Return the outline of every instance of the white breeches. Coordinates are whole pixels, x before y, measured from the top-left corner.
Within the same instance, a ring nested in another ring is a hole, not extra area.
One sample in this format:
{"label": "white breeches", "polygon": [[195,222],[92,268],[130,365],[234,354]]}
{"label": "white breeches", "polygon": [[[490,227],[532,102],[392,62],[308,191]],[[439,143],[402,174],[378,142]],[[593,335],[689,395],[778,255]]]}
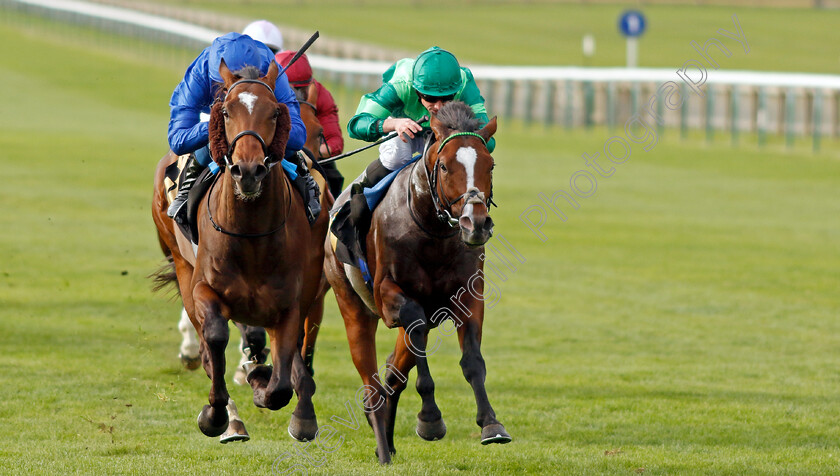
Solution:
{"label": "white breeches", "polygon": [[399,137],[386,141],[379,146],[379,159],[383,166],[392,171],[398,169],[410,161],[413,155],[422,153],[424,145],[424,137],[422,133],[416,134],[414,139],[409,139],[408,142],[403,142]]}

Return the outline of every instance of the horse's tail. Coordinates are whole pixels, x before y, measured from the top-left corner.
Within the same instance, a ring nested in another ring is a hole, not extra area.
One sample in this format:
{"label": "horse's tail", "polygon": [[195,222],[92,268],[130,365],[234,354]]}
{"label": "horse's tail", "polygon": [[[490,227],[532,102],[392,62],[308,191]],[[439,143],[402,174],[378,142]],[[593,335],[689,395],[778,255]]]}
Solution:
{"label": "horse's tail", "polygon": [[153,292],[158,292],[166,288],[172,284],[179,296],[181,291],[177,285],[177,275],[176,275],[174,262],[168,261],[159,268],[159,269],[148,276],[153,282],[152,288]]}

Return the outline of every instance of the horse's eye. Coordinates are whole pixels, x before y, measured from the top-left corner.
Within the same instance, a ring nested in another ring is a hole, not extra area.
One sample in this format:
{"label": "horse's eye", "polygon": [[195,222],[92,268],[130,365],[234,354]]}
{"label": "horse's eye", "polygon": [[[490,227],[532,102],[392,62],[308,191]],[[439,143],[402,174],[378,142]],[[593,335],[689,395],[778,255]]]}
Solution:
{"label": "horse's eye", "polygon": [[227,108],[222,108],[222,113],[223,117],[228,118],[229,118],[229,115],[227,110],[225,109]]}
{"label": "horse's eye", "polygon": [[441,171],[443,172],[447,172],[447,169],[445,165],[443,164],[441,164]]}
{"label": "horse's eye", "polygon": [[276,109],[272,117],[272,120],[276,120],[279,117],[280,113],[280,109]]}

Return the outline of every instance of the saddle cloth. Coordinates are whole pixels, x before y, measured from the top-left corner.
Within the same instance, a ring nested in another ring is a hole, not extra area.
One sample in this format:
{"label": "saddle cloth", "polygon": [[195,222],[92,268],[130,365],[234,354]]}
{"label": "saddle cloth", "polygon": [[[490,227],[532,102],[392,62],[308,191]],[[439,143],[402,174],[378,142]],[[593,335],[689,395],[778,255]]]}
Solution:
{"label": "saddle cloth", "polygon": [[[220,170],[214,167],[207,167],[199,176],[189,193],[187,204],[187,224],[178,224],[184,235],[194,243],[198,244],[198,230],[197,226],[198,206],[210,187],[215,177],[213,169]],[[166,191],[167,206],[171,204],[178,192],[179,177],[184,173],[184,169],[191,154],[180,155],[177,160],[168,166],[165,170],[164,184]],[[320,193],[323,197],[327,189],[326,175],[322,167],[308,155],[302,154],[309,170],[318,185]],[[281,165],[288,178],[293,181],[297,176],[296,166],[283,158]],[[293,185],[291,190],[298,190]],[[222,168],[218,173],[224,173]]]}

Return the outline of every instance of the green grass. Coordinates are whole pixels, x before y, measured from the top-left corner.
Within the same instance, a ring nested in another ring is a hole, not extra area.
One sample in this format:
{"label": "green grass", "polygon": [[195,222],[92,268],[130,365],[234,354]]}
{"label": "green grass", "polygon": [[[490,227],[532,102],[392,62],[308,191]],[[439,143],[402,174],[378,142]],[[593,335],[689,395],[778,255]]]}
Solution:
{"label": "green grass", "polygon": [[[483,349],[488,368],[487,389],[498,416],[515,438],[509,446],[480,446],[472,392],[460,373],[457,343],[450,337],[430,360],[440,406],[450,431],[443,441],[421,442],[412,429],[420,399],[412,389],[404,394],[396,432],[397,455],[391,468],[380,468],[373,457],[373,434],[363,423],[357,432],[335,424],[344,440],[340,447],[310,474],[619,474],[761,474],[836,474],[840,466],[838,403],[840,244],[840,145],[828,141],[816,156],[802,143],[789,153],[781,145],[729,147],[725,137],[709,145],[694,135],[682,143],[671,130],[650,153],[632,143],[632,155],[576,210],[563,205],[568,221],[547,217],[544,244],[520,221],[519,214],[559,188],[568,189],[569,176],[585,168],[580,155],[597,152],[614,131],[547,130],[502,122],[497,153],[495,228],[528,260],[499,285],[502,301],[487,313]],[[290,407],[273,413],[253,407],[246,389],[230,387],[254,440],[225,446],[199,434],[194,417],[206,402],[209,383],[204,375],[179,369],[178,303],[152,293],[146,276],[161,262],[149,209],[153,168],[166,149],[167,100],[183,72],[142,45],[112,43],[107,34],[89,41],[53,24],[45,37],[41,22],[0,23],[0,65],[5,87],[0,127],[4,174],[0,221],[0,382],[0,417],[5,429],[0,450],[0,472],[12,474],[266,474],[277,457],[297,446],[286,434]],[[322,425],[341,415],[361,383],[352,364],[336,304],[330,296],[316,359],[316,410]],[[393,344],[394,333],[381,329],[378,349],[382,360]],[[371,154],[341,164],[346,176],[356,175]]]}
{"label": "green grass", "polygon": [[[311,2],[262,0],[234,1],[192,0],[181,4],[198,9],[222,12],[245,19],[266,18],[278,24],[320,31],[325,36],[354,39],[408,51],[421,51],[434,44],[450,49],[465,63],[517,65],[560,65],[625,66],[625,41],[617,29],[618,16],[628,8],[640,8],[637,2],[618,2],[614,5],[602,5],[528,2],[358,1],[340,0]],[[784,9],[685,5],[643,5],[648,30],[639,42],[639,66],[678,68],[688,60],[701,58],[689,42],[694,41],[702,45],[710,38],[717,37],[732,51],[732,57],[726,58],[712,46],[711,54],[726,69],[840,73],[840,51],[837,47],[836,26],[840,20],[840,10]],[[736,32],[731,17],[735,14],[751,47],[747,55],[738,44],[718,33],[719,29]],[[596,54],[585,63],[580,42],[585,34],[593,34],[596,40]]]}

